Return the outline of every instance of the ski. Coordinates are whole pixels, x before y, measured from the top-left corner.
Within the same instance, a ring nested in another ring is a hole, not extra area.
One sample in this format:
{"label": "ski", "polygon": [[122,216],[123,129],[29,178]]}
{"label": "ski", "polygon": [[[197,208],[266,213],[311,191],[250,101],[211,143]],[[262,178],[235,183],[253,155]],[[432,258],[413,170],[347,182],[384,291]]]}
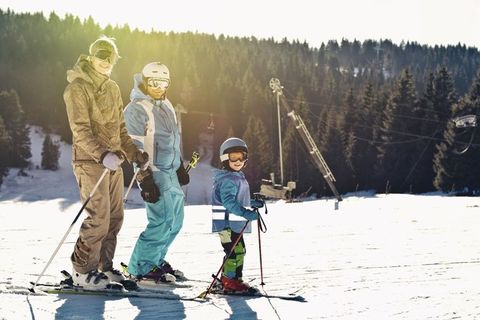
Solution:
{"label": "ski", "polygon": [[[120,297],[130,297],[151,298],[173,300],[192,301],[203,302],[206,300],[196,297],[191,297],[179,295],[172,292],[176,287],[171,284],[160,285],[155,283],[155,286],[142,286],[136,281],[129,279],[123,280],[119,283],[113,283],[109,284],[109,287],[102,290],[90,290],[74,285],[71,275],[68,271],[62,269],[61,273],[64,278],[60,283],[38,283],[35,288],[42,292],[50,294],[66,294],[89,295],[98,295]],[[34,281],[29,283],[35,285]]]}
{"label": "ski", "polygon": [[[129,279],[121,281],[121,283],[111,283],[108,288],[101,290],[93,290],[85,289],[80,286],[75,286],[69,272],[64,270],[60,272],[64,278],[60,283],[39,283],[34,287],[42,292],[49,294],[65,294],[88,295],[110,296],[117,297],[128,297],[149,298],[173,300],[190,301],[204,302],[209,300],[204,297],[208,295],[205,290],[196,297],[174,294],[171,289],[176,289],[175,283],[156,283],[153,281],[148,285],[144,285],[140,282]],[[208,294],[216,296],[235,296],[239,297],[268,298],[278,299],[301,302],[306,302],[306,300],[302,295],[292,294],[284,295],[263,293],[257,290],[245,292],[237,292],[225,291],[219,286],[215,286]],[[190,284],[187,288],[194,288]],[[29,283],[35,285],[34,281]]]}
{"label": "ski", "polygon": [[206,300],[201,298],[184,296],[173,293],[169,290],[159,291],[161,290],[152,291],[139,288],[136,290],[128,290],[120,285],[117,287],[111,289],[95,290],[89,290],[84,288],[63,283],[63,284],[40,283],[34,288],[38,291],[49,294],[62,294],[85,295],[105,296],[114,297],[123,297],[148,298],[170,300],[205,302]]}
{"label": "ski", "polygon": [[[265,298],[269,298],[286,300],[293,301],[302,302],[306,302],[306,300],[303,296],[295,294],[282,295],[274,294],[270,294],[262,293],[258,291],[252,292],[231,292],[225,291],[221,289],[213,289],[207,294],[222,296],[233,296],[244,297]],[[197,297],[201,298],[205,297],[207,291],[204,291]]]}
{"label": "ski", "polygon": [[188,288],[195,286],[191,283],[210,283],[206,280],[192,279],[182,276],[183,277],[176,276],[176,281],[169,282],[155,281],[154,279],[142,278],[136,278],[128,273],[128,267],[129,266],[122,262],[120,264],[121,267],[120,270],[123,275],[128,279],[136,282],[139,287],[151,288],[160,287]]}
{"label": "ski", "polygon": [[140,280],[135,280],[136,285],[141,289],[150,290],[162,289],[169,288],[173,289],[174,288],[191,288],[195,287],[191,284],[175,282],[156,282],[155,280],[151,279],[138,279]]}

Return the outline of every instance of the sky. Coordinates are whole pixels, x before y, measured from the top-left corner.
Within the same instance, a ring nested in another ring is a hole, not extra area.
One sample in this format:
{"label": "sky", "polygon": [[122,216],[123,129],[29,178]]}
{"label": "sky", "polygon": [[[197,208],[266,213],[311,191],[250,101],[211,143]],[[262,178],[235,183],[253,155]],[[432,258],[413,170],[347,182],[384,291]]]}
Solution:
{"label": "sky", "polygon": [[123,1],[94,1],[90,0],[74,1],[55,0],[51,1],[39,0],[0,0],[0,8],[4,10],[9,8],[16,12],[42,12],[47,16],[52,10],[62,17],[68,13],[84,18],[91,16],[102,26],[109,24],[116,25],[128,24],[132,28],[138,28],[142,30],[174,31],[178,32],[189,31],[219,35],[244,36],[254,36],[258,38],[269,38],[305,41],[315,47],[328,40],[355,39],[362,41],[366,39],[389,39],[396,43],[403,41],[413,41],[430,45],[444,45],[461,43],[478,48],[480,41],[480,1],[476,0],[309,0],[286,1],[282,0],[247,0],[237,1],[227,0]]}

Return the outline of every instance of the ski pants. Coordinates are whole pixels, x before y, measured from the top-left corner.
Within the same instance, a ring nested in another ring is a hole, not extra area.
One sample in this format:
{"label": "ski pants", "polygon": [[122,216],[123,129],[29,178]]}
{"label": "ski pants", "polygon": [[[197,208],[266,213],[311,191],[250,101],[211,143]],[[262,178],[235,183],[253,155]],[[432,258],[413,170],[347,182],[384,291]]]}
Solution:
{"label": "ski pants", "polygon": [[[222,274],[226,277],[233,279],[241,280],[243,271],[244,259],[246,251],[243,235],[233,232],[230,228],[226,228],[219,233],[220,238],[223,249],[224,249],[226,261],[223,270]],[[227,255],[231,252],[233,243],[237,240],[240,235],[240,240],[239,240],[230,256],[228,258]]]}
{"label": "ski pants", "polygon": [[[160,199],[155,203],[151,203],[145,202],[147,214],[148,223],[145,230],[141,233],[137,241],[129,262],[128,271],[131,275],[140,276],[147,274],[155,267],[160,266],[164,261],[169,248],[172,243],[181,229],[183,224],[184,214],[184,194],[179,184],[175,174],[166,178],[163,173],[154,172],[154,180],[160,190]],[[174,184],[166,190],[165,184]]]}
{"label": "ski pants", "polygon": [[[117,242],[117,237],[123,222],[124,213],[123,208],[123,193],[124,187],[123,172],[120,168],[115,171],[110,171],[104,178],[90,200],[85,209],[87,216],[80,227],[79,236],[76,242],[71,258],[72,263],[75,270],[80,273],[87,273],[93,270],[107,271],[112,269],[113,263],[113,259]],[[85,202],[93,188],[98,181],[105,169],[103,165],[95,163],[86,163],[82,164],[73,164],[73,171],[80,189],[80,197],[82,202]]]}

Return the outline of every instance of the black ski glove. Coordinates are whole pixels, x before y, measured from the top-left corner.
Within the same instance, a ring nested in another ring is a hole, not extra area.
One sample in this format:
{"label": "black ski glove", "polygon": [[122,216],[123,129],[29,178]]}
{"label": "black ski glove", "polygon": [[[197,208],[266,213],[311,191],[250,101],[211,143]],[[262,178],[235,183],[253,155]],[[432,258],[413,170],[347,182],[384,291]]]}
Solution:
{"label": "black ski glove", "polygon": [[264,207],[265,202],[263,201],[265,200],[259,199],[251,199],[250,202],[251,202],[251,206],[252,208],[256,208],[258,209]]}
{"label": "black ski glove", "polygon": [[144,201],[151,203],[155,203],[159,200],[160,194],[158,186],[154,183],[153,174],[150,168],[144,171],[140,171],[137,175],[137,181],[141,190],[141,195]]}
{"label": "black ski glove", "polygon": [[181,159],[180,165],[176,172],[178,180],[181,186],[186,185],[190,182],[190,178],[188,173],[184,167],[183,162]]}

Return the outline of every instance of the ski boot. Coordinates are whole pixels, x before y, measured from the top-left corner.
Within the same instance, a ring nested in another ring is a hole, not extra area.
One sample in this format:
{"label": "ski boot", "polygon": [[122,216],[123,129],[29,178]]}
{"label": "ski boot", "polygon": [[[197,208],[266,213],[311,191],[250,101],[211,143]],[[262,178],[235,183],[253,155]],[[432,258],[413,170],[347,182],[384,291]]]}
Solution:
{"label": "ski boot", "polygon": [[255,287],[251,287],[240,279],[233,279],[226,277],[223,274],[220,279],[225,293],[238,293],[245,294],[243,293],[253,294],[259,291]]}
{"label": "ski boot", "polygon": [[119,283],[124,286],[125,290],[137,290],[138,286],[135,280],[136,279],[131,279],[126,277],[122,272],[116,269],[112,268],[111,270],[102,272],[109,278],[109,280],[113,283]]}
{"label": "ski boot", "polygon": [[120,283],[125,280],[126,280],[126,278],[119,270],[112,268],[112,269],[107,271],[103,271],[104,274],[108,277],[111,282],[116,282]]}
{"label": "ski boot", "polygon": [[96,270],[93,270],[87,273],[83,274],[73,270],[72,279],[72,285],[82,287],[83,289],[90,290],[104,290],[110,287],[111,282],[107,276],[103,273]]}
{"label": "ski boot", "polygon": [[174,270],[171,266],[167,261],[165,261],[161,264],[160,268],[164,270],[166,272],[173,275],[178,279],[176,280],[184,280],[186,279],[183,272],[177,269]]}
{"label": "ski boot", "polygon": [[173,274],[169,273],[164,269],[166,268],[156,267],[156,266],[152,268],[152,270],[148,273],[138,278],[143,279],[150,279],[156,281],[154,282],[174,283],[176,282],[176,278]]}

